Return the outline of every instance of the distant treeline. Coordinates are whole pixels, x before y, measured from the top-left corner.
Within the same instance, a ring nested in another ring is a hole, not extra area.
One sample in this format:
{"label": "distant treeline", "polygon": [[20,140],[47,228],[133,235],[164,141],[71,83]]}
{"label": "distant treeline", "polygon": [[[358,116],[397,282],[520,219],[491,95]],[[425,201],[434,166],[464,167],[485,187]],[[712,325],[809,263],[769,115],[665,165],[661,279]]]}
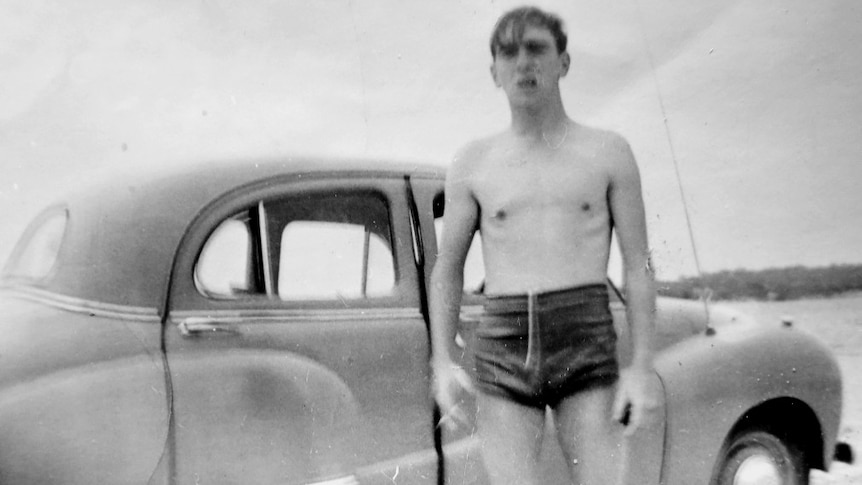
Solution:
{"label": "distant treeline", "polygon": [[690,277],[670,282],[658,281],[658,292],[662,295],[690,299],[699,299],[705,292],[711,299],[726,300],[751,299],[764,300],[789,300],[807,297],[821,297],[862,290],[862,265],[833,265],[833,266],[813,268],[799,266],[752,271],[748,270],[736,270],[705,274],[701,277]]}

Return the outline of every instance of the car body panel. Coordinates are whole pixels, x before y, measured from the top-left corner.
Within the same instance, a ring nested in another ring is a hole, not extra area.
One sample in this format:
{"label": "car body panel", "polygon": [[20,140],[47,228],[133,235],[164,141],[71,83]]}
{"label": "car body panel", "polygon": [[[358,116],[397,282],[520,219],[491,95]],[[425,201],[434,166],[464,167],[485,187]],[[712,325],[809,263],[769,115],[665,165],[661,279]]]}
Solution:
{"label": "car body panel", "polygon": [[[815,338],[795,328],[783,327],[777,322],[771,326],[750,319],[737,313],[716,309],[711,316],[716,331],[711,335],[702,333],[668,348],[657,356],[656,367],[666,388],[668,439],[665,448],[663,484],[708,483],[715,460],[730,431],[753,409],[772,400],[785,399],[798,400],[814,411],[819,420],[820,433],[824,441],[822,462],[828,467],[837,434],[841,411],[841,389],[840,370],[827,348]],[[789,428],[800,424],[787,422]]]}
{"label": "car body panel", "polygon": [[[234,191],[243,191],[245,186],[285,177],[311,177],[315,175],[336,172],[345,177],[357,176],[372,177],[406,173],[438,173],[440,168],[419,164],[407,165],[376,161],[336,160],[307,157],[289,157],[281,159],[230,161],[215,161],[177,166],[170,169],[139,168],[135,172],[112,170],[94,177],[92,183],[57,200],[50,210],[60,207],[67,209],[71,215],[55,269],[51,278],[35,285],[56,294],[111,304],[158,308],[160,314],[164,314],[164,303],[174,258],[180,241],[194,218],[217,198]],[[14,248],[11,261],[20,248]]]}
{"label": "car body panel", "polygon": [[[435,451],[433,404],[429,398],[428,335],[425,294],[437,252],[435,216],[439,216],[445,169],[428,165],[290,157],[283,159],[222,162],[110,178],[57,201],[50,210],[69,214],[56,262],[48,277],[26,282],[3,270],[0,326],[0,479],[43,483],[177,483],[216,482],[351,483],[436,483],[438,466],[445,468],[447,483],[486,483],[474,426],[442,432],[443,463]],[[706,484],[727,436],[764,404],[787,403],[811,411],[820,442],[814,463],[828,467],[837,434],[841,404],[840,372],[831,353],[814,337],[779,324],[764,324],[702,303],[659,298],[656,316],[657,359],[654,384],[663,390],[659,422],[625,441],[623,467],[630,483]],[[396,283],[388,296],[338,301],[283,301],[270,295],[227,299],[204,294],[195,282],[195,266],[204,245],[222,221],[257,202],[287,195],[355,189],[383,194],[389,207]],[[631,359],[631,344],[623,303],[615,300],[611,307],[619,337],[619,361],[625,366]],[[466,294],[459,333],[468,344],[482,303],[482,294]],[[549,483],[566,476],[560,451],[550,440],[542,451]],[[469,369],[471,356],[465,350],[460,357]]]}
{"label": "car body panel", "polygon": [[0,322],[0,359],[3,363],[0,385],[0,480],[4,483],[84,484],[93,483],[146,483],[159,464],[167,441],[169,416],[164,367],[160,346],[161,327],[157,319],[132,312],[122,316],[119,308],[112,308],[113,317],[95,316],[95,304],[85,310],[70,311],[71,301],[36,292],[5,292],[0,302],[4,314]]}
{"label": "car body panel", "polygon": [[[426,332],[420,315],[413,316],[357,311],[337,316],[275,314],[264,318],[240,317],[241,324],[228,324],[231,335],[207,334],[186,339],[169,337],[169,359],[175,392],[176,450],[178,457],[177,474],[183,484],[199,476],[202,480],[270,482],[277,478],[292,477],[291,484],[317,480],[363,467],[372,467],[410,453],[433,448],[427,371],[414,356],[427,354],[424,338]],[[270,466],[257,468],[258,459]],[[372,352],[376,354],[374,363],[368,360]],[[235,463],[239,453],[247,458]]]}
{"label": "car body panel", "polygon": [[[275,177],[223,196],[199,215],[180,245],[171,292],[171,313],[165,332],[166,347],[175,393],[177,479],[181,484],[197,479],[205,481],[269,483],[287,479],[289,483],[315,482],[354,473],[433,477],[436,473],[429,380],[427,326],[420,309],[416,271],[406,209],[404,176],[347,177],[310,174],[303,177]],[[197,256],[215,227],[228,216],[259,201],[282,197],[302,197],[341,190],[379,193],[387,197],[398,277],[392,294],[381,298],[298,301],[261,297],[226,300],[207,297],[196,288],[192,277]],[[205,321],[218,331],[184,334],[180,326],[189,321]]]}

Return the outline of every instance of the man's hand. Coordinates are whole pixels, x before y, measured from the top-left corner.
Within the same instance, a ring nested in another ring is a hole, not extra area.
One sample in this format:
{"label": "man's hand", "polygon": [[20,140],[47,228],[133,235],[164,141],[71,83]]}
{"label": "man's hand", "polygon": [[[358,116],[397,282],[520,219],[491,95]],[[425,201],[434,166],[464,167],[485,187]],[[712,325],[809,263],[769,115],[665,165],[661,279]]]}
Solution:
{"label": "man's hand", "polygon": [[463,392],[475,393],[473,385],[469,376],[460,366],[450,361],[446,362],[434,363],[432,367],[433,375],[433,391],[435,399],[441,409],[441,418],[438,426],[445,426],[449,428],[454,428],[460,425],[468,425],[469,423],[466,415],[459,405],[460,397]]}
{"label": "man's hand", "polygon": [[625,425],[625,435],[630,437],[637,429],[648,428],[656,423],[658,409],[660,405],[660,390],[653,370],[639,367],[630,367],[621,371],[619,387],[613,409],[613,418]]}

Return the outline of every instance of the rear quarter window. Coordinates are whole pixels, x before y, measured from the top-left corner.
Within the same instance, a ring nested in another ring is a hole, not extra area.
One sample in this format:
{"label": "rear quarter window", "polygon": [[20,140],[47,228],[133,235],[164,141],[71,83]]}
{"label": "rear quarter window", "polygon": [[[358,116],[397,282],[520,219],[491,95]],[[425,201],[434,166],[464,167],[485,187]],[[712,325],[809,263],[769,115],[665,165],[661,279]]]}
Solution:
{"label": "rear quarter window", "polygon": [[64,209],[52,209],[38,216],[27,229],[16,246],[4,270],[4,276],[8,278],[33,282],[47,279],[51,274],[57,260],[63,240],[68,219],[68,211]]}

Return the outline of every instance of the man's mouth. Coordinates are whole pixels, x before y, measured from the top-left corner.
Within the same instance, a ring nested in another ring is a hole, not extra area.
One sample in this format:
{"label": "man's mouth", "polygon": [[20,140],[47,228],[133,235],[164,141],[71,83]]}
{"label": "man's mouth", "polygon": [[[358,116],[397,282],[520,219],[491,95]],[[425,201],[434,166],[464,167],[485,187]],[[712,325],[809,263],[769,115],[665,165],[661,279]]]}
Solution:
{"label": "man's mouth", "polygon": [[518,79],[517,83],[518,87],[528,89],[534,88],[538,86],[538,79],[531,77],[526,78]]}

